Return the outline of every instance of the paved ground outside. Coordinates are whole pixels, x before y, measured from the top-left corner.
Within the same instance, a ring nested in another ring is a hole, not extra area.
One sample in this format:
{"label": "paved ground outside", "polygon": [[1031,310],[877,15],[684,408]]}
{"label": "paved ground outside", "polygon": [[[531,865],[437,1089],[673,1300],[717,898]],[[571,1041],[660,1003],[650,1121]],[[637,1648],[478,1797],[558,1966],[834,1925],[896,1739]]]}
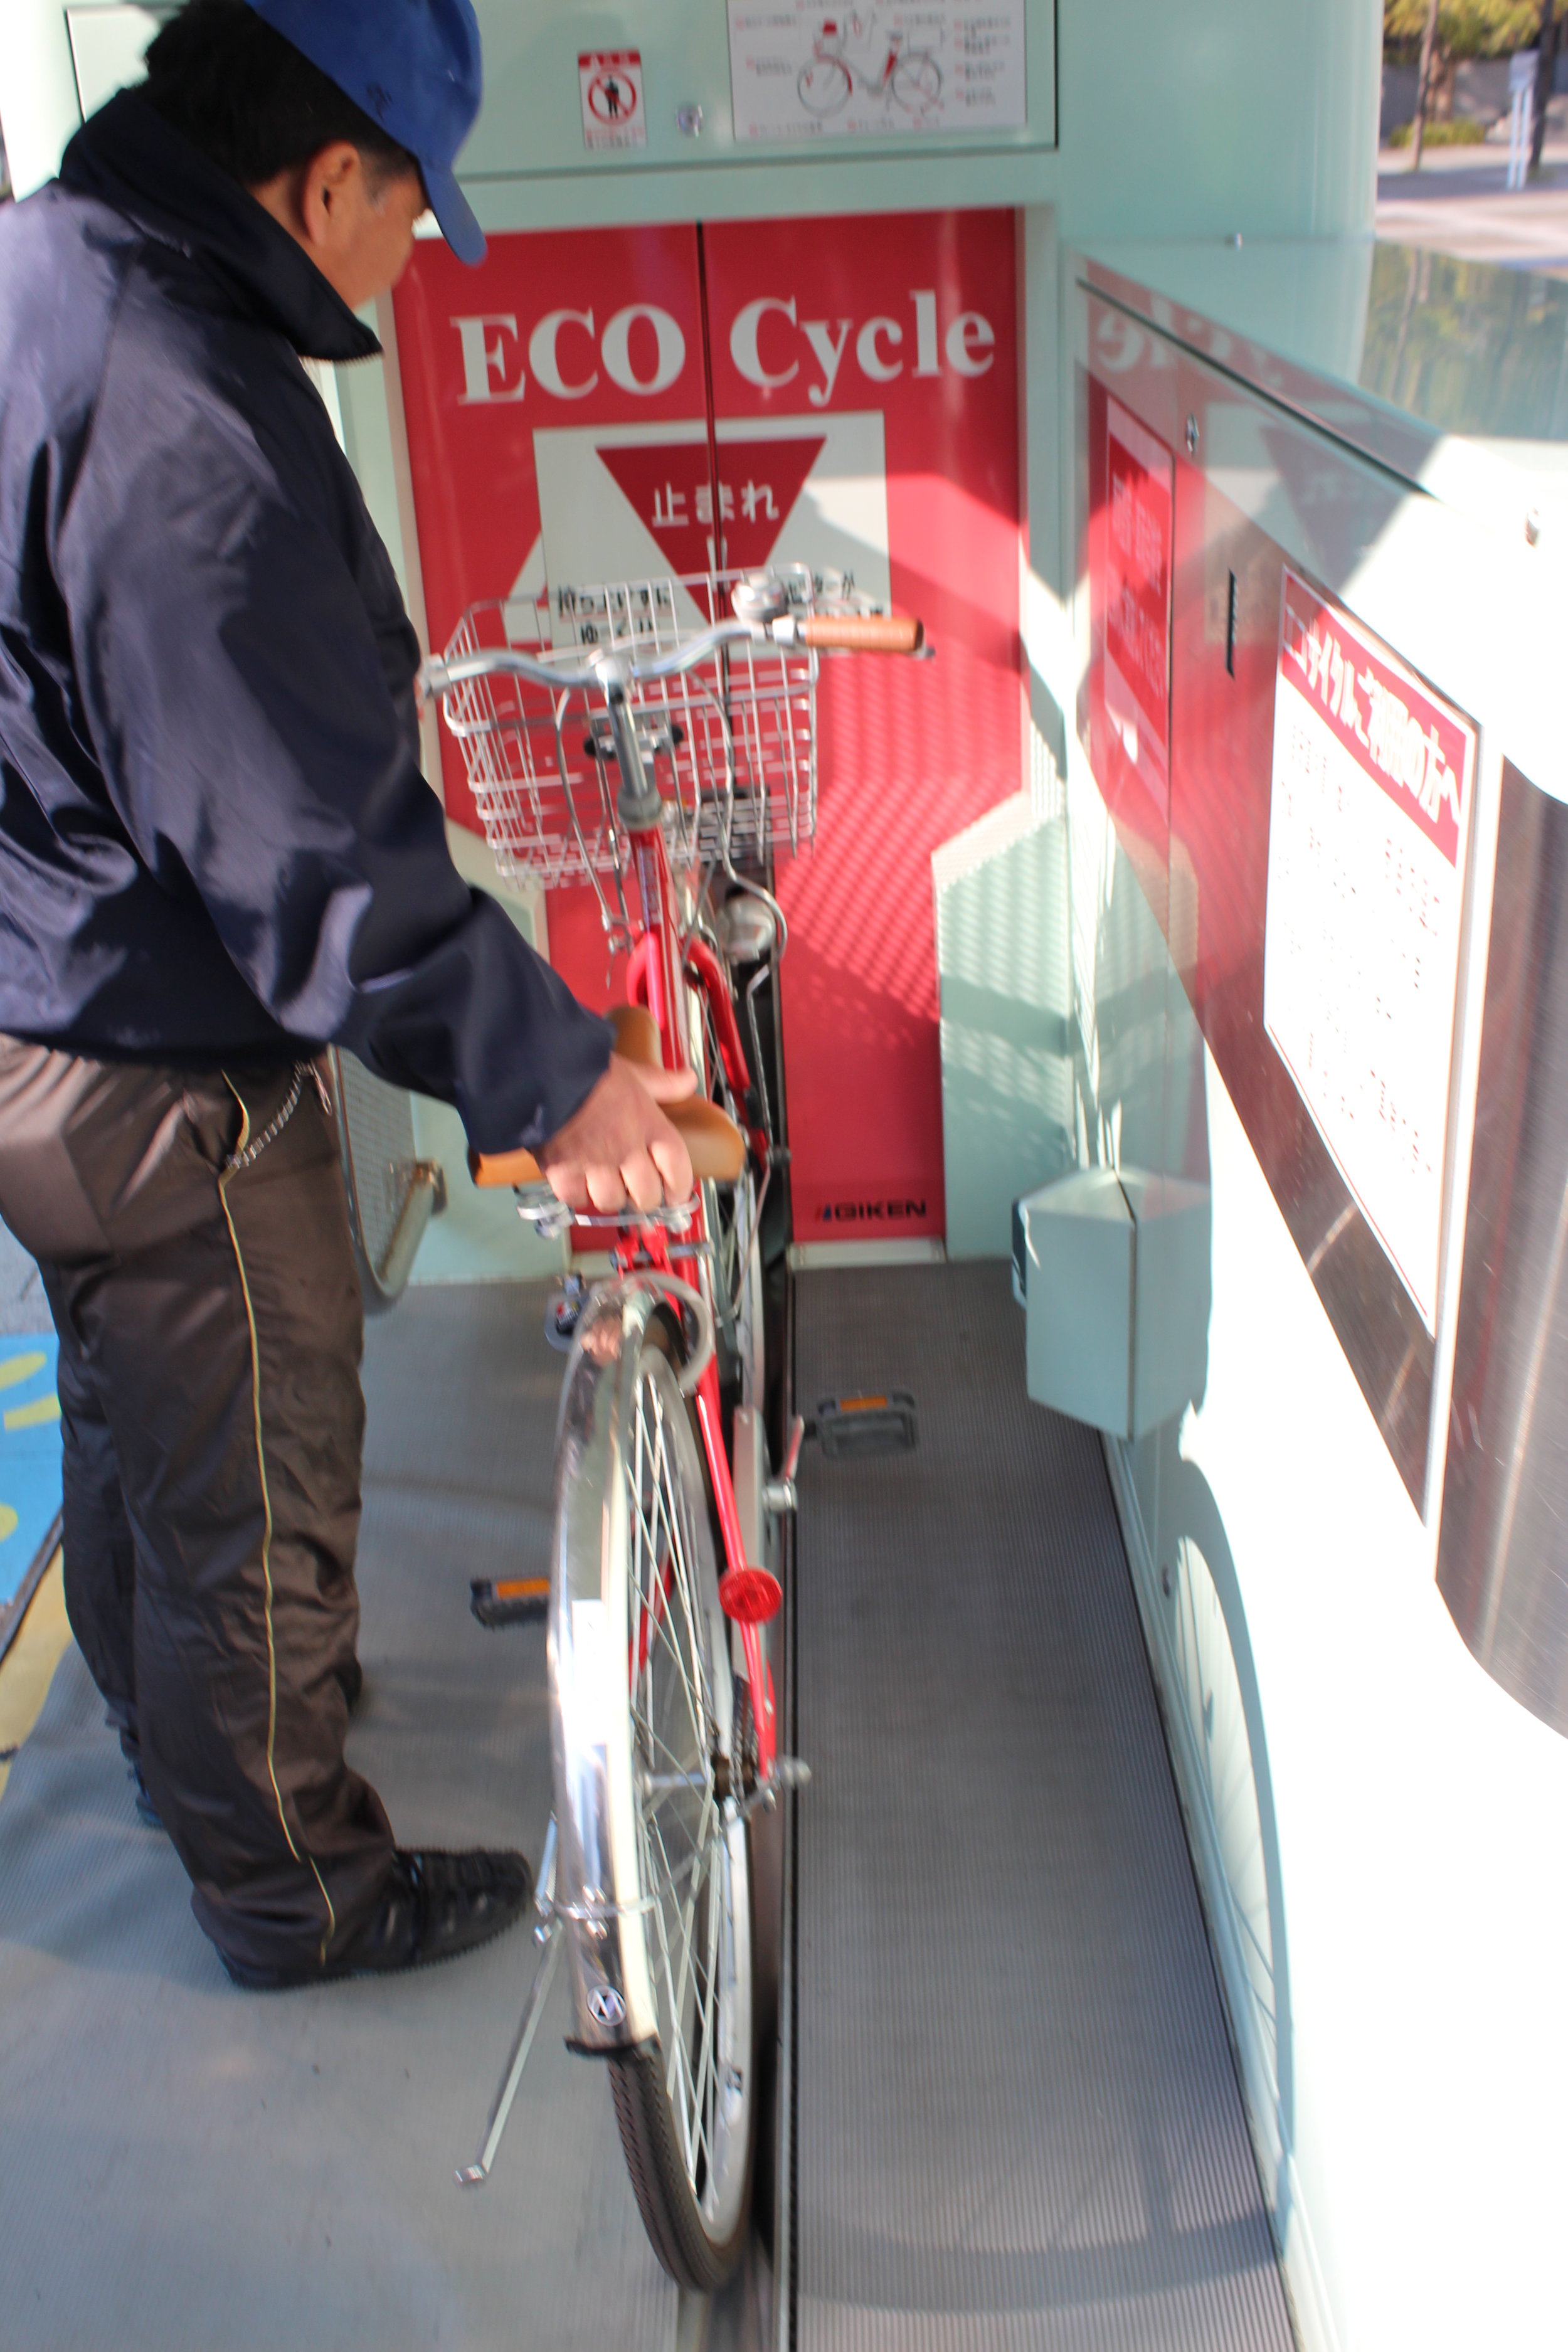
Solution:
{"label": "paved ground outside", "polygon": [[1408,152],[1384,148],[1378,158],[1376,230],[1380,238],[1433,247],[1458,256],[1568,278],[1568,115],[1560,127],[1556,118],[1566,103],[1561,98],[1553,105],[1542,170],[1519,192],[1507,190],[1507,137],[1468,148],[1426,148],[1419,172],[1410,170]]}

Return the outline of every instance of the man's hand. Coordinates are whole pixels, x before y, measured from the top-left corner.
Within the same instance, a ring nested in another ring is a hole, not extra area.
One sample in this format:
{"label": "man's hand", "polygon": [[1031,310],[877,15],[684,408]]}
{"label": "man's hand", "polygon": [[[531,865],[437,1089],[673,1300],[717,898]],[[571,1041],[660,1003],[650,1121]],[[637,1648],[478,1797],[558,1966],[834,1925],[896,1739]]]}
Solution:
{"label": "man's hand", "polygon": [[693,1172],[685,1142],[658,1106],[689,1097],[695,1091],[695,1074],[637,1065],[613,1054],[608,1069],[574,1116],[534,1155],[555,1195],[570,1208],[614,1213],[630,1202],[644,1211],[688,1199],[693,1188]]}

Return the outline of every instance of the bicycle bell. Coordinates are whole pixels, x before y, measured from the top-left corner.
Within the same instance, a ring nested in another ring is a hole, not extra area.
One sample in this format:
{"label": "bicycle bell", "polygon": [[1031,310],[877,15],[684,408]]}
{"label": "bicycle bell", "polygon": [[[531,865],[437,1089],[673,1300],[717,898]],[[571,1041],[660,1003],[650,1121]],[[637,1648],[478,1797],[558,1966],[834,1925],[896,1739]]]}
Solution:
{"label": "bicycle bell", "polygon": [[762,962],[772,953],[778,930],[773,913],[763,901],[744,892],[731,897],[717,912],[715,925],[725,956],[732,963]]}
{"label": "bicycle bell", "polygon": [[751,625],[765,625],[784,615],[788,611],[788,600],[784,583],[776,573],[767,571],[755,571],[748,573],[736,583],[731,593],[732,609],[737,618]]}

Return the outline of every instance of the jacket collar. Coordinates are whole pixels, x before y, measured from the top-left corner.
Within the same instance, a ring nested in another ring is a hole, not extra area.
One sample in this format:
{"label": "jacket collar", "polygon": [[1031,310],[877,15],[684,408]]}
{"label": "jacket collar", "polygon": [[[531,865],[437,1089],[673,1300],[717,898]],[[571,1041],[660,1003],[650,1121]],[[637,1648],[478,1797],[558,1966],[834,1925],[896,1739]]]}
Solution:
{"label": "jacket collar", "polygon": [[81,127],[66,150],[58,178],[68,191],[96,198],[132,221],[148,236],[185,254],[220,285],[237,311],[280,331],[301,356],[341,362],[376,355],[382,348],[288,232],[246,190],[205,157],[133,89],[120,92]]}

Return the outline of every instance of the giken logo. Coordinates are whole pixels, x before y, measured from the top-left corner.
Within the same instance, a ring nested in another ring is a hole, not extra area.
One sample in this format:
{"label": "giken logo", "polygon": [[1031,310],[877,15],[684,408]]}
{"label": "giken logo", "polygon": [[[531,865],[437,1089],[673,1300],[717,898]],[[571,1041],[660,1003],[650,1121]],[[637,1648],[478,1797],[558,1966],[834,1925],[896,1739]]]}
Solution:
{"label": "giken logo", "polygon": [[818,1212],[819,1222],[894,1222],[927,1216],[926,1200],[910,1198],[903,1200],[829,1202],[823,1205]]}

